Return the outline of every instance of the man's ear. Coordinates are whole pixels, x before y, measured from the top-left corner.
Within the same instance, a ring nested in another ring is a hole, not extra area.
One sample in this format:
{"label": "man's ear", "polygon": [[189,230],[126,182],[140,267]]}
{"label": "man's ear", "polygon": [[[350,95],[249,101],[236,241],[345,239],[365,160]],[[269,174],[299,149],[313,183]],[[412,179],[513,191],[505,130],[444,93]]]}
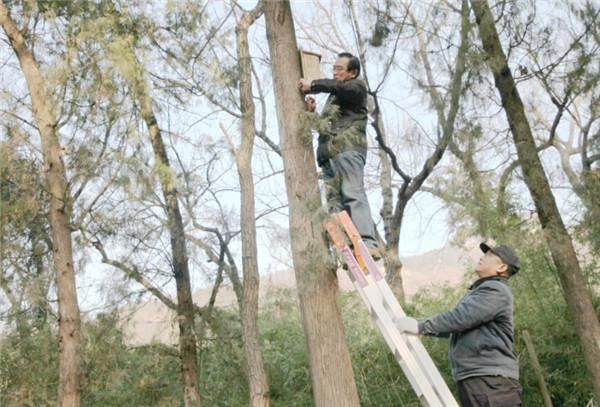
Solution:
{"label": "man's ear", "polygon": [[354,70],[350,71],[351,72],[353,76],[352,75],[352,79],[354,79],[358,77],[358,72],[355,68]]}
{"label": "man's ear", "polygon": [[506,264],[502,263],[496,270],[496,274],[498,275],[502,275],[509,276],[510,274],[508,267]]}

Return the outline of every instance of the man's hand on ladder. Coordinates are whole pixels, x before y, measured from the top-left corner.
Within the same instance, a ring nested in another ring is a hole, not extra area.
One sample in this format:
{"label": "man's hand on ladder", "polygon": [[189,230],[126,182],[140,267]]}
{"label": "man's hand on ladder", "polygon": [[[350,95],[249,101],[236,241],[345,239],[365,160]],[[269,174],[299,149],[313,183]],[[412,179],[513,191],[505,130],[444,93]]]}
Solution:
{"label": "man's hand on ladder", "polygon": [[394,319],[394,323],[400,332],[403,333],[417,335],[419,334],[418,322],[415,318],[407,317],[399,317]]}

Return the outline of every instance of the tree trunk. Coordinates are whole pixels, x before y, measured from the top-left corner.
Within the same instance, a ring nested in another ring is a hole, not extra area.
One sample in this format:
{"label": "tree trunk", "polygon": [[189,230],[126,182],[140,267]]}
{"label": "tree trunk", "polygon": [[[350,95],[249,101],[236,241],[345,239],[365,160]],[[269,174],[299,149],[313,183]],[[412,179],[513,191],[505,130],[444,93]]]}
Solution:
{"label": "tree trunk", "polygon": [[[132,70],[124,70],[123,75],[129,82],[133,90],[133,96],[139,105],[141,115],[148,128],[148,132],[155,157],[155,164],[165,203],[165,211],[167,215],[167,227],[170,235],[173,275],[176,284],[177,300],[176,311],[179,330],[179,346],[183,387],[184,407],[200,407],[202,403],[198,380],[198,369],[195,327],[195,309],[192,296],[186,241],[185,229],[178,201],[179,197],[176,175],[171,167],[156,115],[153,109],[149,86],[145,79],[143,65],[137,60],[133,47],[125,50],[131,62]],[[114,13],[119,14],[112,4]],[[119,55],[112,58],[120,58],[123,56]],[[162,299],[165,304],[169,302]]]}
{"label": "tree trunk", "polygon": [[146,81],[143,66],[137,59],[133,47],[126,50],[130,59],[133,69],[123,72],[124,77],[128,80],[133,89],[133,96],[139,105],[141,115],[147,127],[155,159],[155,167],[161,186],[167,218],[167,227],[169,232],[172,260],[173,275],[176,284],[177,302],[176,309],[179,332],[179,346],[185,407],[201,407],[201,399],[198,378],[198,372],[196,338],[194,329],[195,321],[195,309],[192,296],[186,241],[185,229],[179,205],[179,196],[175,171],[171,167],[156,115],[153,109],[149,86]]}
{"label": "tree trunk", "polygon": [[176,284],[177,298],[177,318],[179,329],[179,342],[184,393],[184,406],[189,407],[201,407],[201,400],[198,379],[196,340],[194,330],[194,307],[192,295],[184,226],[178,202],[178,194],[174,172],[172,171],[158,123],[152,107],[152,101],[141,71],[136,79],[137,97],[140,103],[141,114],[148,128],[149,134],[154,152],[157,167],[162,167],[159,171],[159,177],[165,202],[172,254],[173,272]]}
{"label": "tree trunk", "polygon": [[52,244],[58,296],[59,320],[59,370],[58,405],[68,407],[78,407],[80,403],[80,315],[78,306],[72,250],[71,227],[72,202],[68,193],[66,175],[56,124],[45,88],[43,79],[36,61],[23,36],[10,16],[4,4],[0,2],[0,22],[18,59],[29,89],[35,121],[40,134],[43,156],[43,170],[49,194],[50,223],[52,230]]}
{"label": "tree trunk", "polygon": [[343,406],[348,407],[360,405],[340,313],[338,280],[335,273],[336,265],[330,258],[322,225],[323,214],[317,181],[311,135],[305,115],[305,105],[297,84],[301,76],[300,63],[289,1],[264,1],[267,37],[272,64],[273,80],[289,208],[291,242],[293,258],[309,358],[314,399],[317,407]]}
{"label": "tree trunk", "polygon": [[539,362],[535,348],[530,335],[527,330],[523,330],[523,338],[532,363],[532,367],[536,376],[540,390],[544,403],[544,407],[553,407],[553,404],[551,400],[550,393],[547,387],[544,377],[543,371]]}
{"label": "tree trunk", "polygon": [[[403,287],[402,269],[403,265],[399,255],[398,244],[400,240],[394,238],[396,232],[390,229],[393,212],[392,163],[388,154],[392,151],[385,148],[379,148],[378,153],[380,164],[380,175],[379,179],[382,198],[382,206],[379,213],[383,221],[385,245],[382,251],[385,267],[385,278],[392,291],[399,301],[405,302],[405,295]],[[371,124],[375,132],[375,137],[381,147],[387,146],[387,140],[385,127],[379,101],[378,90],[384,80],[374,91],[370,83],[366,60],[366,39],[361,33],[363,26],[359,20],[355,7],[355,3],[350,0],[346,4],[351,17],[362,68],[362,74],[373,102],[374,106],[371,116],[372,120]],[[388,56],[392,61],[395,56],[395,52]]]}
{"label": "tree trunk", "polygon": [[255,197],[252,167],[253,144],[256,132],[255,121],[255,106],[253,100],[252,87],[251,64],[248,41],[248,29],[257,18],[263,13],[260,4],[253,11],[244,13],[236,28],[236,44],[240,75],[239,85],[242,120],[242,139],[240,149],[236,152],[236,156],[241,192],[241,226],[243,269],[243,288],[241,306],[242,337],[245,355],[250,395],[250,407],[266,407],[270,405],[268,384],[260,349],[257,322],[260,278],[257,261],[256,224],[255,215]]}
{"label": "tree trunk", "polygon": [[[398,252],[402,224],[407,205],[414,195],[419,190],[441,160],[454,134],[456,118],[458,113],[460,99],[463,93],[462,78],[464,74],[466,65],[466,55],[469,43],[468,35],[470,27],[468,16],[468,5],[467,0],[463,0],[461,8],[461,19],[460,42],[456,57],[455,69],[451,77],[451,83],[449,93],[450,100],[447,114],[444,109],[443,97],[436,90],[437,86],[434,81],[434,76],[427,55],[425,43],[420,38],[420,53],[430,86],[430,96],[437,113],[442,133],[433,152],[427,159],[418,174],[412,178],[398,169],[397,164],[393,166],[402,178],[403,182],[398,192],[396,206],[393,213],[386,213],[384,217],[387,243],[387,251],[391,253],[388,264],[389,270],[386,278],[394,286],[401,286],[395,288],[396,295],[402,295],[399,299],[404,299],[401,276],[402,264],[399,259]],[[378,143],[383,144],[381,138]],[[395,279],[400,281],[394,283]]]}
{"label": "tree trunk", "polygon": [[[400,228],[393,228],[393,214],[394,206],[393,201],[392,178],[392,165],[386,149],[380,148],[379,151],[380,164],[381,168],[380,175],[380,179],[382,194],[382,207],[380,211],[383,221],[385,242],[384,259],[386,275],[385,276],[387,282],[395,295],[400,302],[404,302],[406,298],[403,286],[402,270],[403,266],[399,253],[399,244]],[[373,97],[375,108],[372,114],[373,120],[372,126],[375,131],[377,140],[380,145],[387,145],[386,134],[381,111],[378,100],[378,96],[374,93]]]}
{"label": "tree trunk", "polygon": [[489,5],[484,0],[471,0],[472,5],[480,31],[481,40],[488,58],[488,62],[493,74],[496,86],[499,92],[515,143],[524,178],[536,207],[537,213],[550,251],[561,281],[568,308],[579,336],[587,365],[591,378],[596,398],[600,401],[600,324],[592,305],[591,296],[580,268],[572,242],[560,215],[547,178],[537,152],[535,143],[520,96],[499,39]]}
{"label": "tree trunk", "polygon": [[[400,258],[399,251],[400,234],[406,205],[408,203],[408,199],[402,201],[398,201],[396,205],[396,212],[389,213],[384,219],[387,246],[385,253],[386,280],[392,289],[398,300],[402,302],[406,301],[406,296],[403,287],[403,283],[402,274],[403,264]],[[401,211],[401,216],[396,215],[397,211]],[[400,222],[395,222],[396,218]]]}

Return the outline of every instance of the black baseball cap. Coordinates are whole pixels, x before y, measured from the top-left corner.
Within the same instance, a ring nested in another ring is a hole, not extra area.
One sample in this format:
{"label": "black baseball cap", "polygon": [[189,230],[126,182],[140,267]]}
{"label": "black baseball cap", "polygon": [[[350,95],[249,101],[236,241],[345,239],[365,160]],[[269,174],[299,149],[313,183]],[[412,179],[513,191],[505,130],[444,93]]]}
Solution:
{"label": "black baseball cap", "polygon": [[492,247],[483,242],[480,245],[480,249],[486,254],[489,250],[496,255],[508,266],[510,274],[514,274],[518,272],[521,266],[520,260],[514,251],[510,246],[506,245],[500,245]]}

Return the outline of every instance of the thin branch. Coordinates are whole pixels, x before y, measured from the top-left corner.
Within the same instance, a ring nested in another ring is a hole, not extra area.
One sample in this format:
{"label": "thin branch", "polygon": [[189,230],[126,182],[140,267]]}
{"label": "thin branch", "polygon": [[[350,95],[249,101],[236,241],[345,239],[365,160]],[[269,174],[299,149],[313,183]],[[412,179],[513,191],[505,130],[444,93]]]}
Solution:
{"label": "thin branch", "polygon": [[[392,166],[397,173],[401,176],[405,184],[408,184],[413,179],[401,169],[398,163],[398,159],[392,149],[388,147],[383,137],[382,132],[377,123],[377,121],[373,121],[370,125],[374,128],[376,135],[376,139],[381,149],[385,151],[388,155],[390,159]],[[380,112],[380,108],[379,104],[378,99],[375,94],[373,98],[375,104],[375,108],[372,115],[377,116]]]}
{"label": "thin branch", "polygon": [[277,144],[266,135],[264,131],[258,130],[256,132],[256,136],[257,136],[267,144],[274,152],[280,156],[282,156],[282,153],[278,144]]}
{"label": "thin branch", "polygon": [[101,254],[103,263],[110,265],[124,272],[126,275],[139,283],[156,297],[169,308],[173,310],[177,310],[177,304],[169,298],[167,294],[157,287],[141,273],[135,265],[130,266],[120,261],[112,259],[108,256],[101,241],[98,238],[90,242],[95,249]]}

